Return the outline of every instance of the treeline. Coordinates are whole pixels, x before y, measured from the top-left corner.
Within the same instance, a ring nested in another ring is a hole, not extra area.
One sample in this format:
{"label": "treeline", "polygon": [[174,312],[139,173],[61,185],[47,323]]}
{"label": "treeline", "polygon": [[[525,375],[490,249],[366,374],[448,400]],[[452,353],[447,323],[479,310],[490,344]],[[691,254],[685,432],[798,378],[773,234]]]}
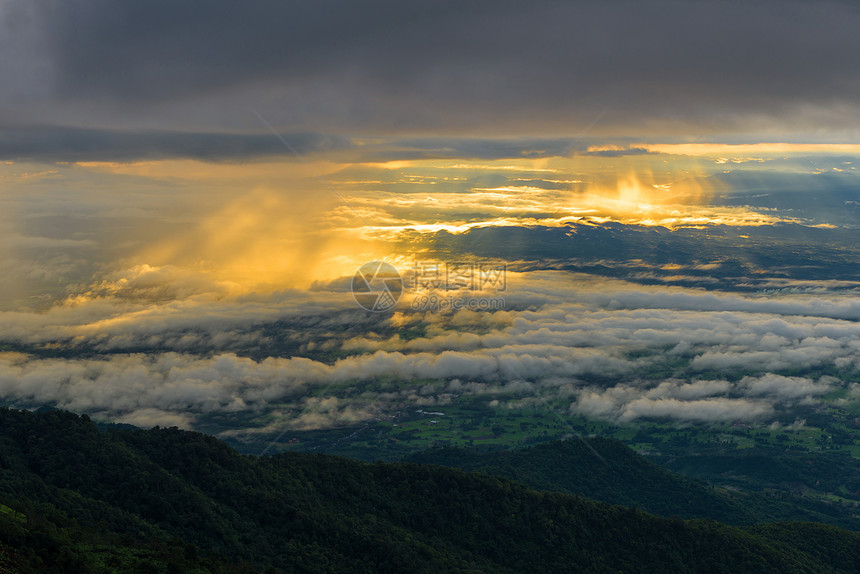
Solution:
{"label": "treeline", "polygon": [[[237,572],[241,571],[336,572],[493,572],[497,573],[592,572],[745,572],[814,573],[860,572],[860,535],[828,526],[790,523],[743,529],[711,521],[659,518],[637,509],[614,506],[556,492],[542,492],[502,478],[436,466],[408,463],[366,463],[322,455],[288,454],[259,458],[240,455],[212,437],[174,429],[100,431],[88,418],[57,411],[37,413],[0,409],[0,501],[5,507],[0,551],[10,572],[136,572]],[[34,571],[33,559],[44,563]]]}

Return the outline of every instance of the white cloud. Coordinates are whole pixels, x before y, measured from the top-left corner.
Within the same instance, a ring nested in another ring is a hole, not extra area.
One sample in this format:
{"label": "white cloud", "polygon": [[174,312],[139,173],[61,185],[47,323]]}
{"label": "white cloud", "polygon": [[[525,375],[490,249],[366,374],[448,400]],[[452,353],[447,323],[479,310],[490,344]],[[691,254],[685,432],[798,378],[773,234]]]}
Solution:
{"label": "white cloud", "polygon": [[744,377],[740,382],[739,386],[743,388],[746,395],[751,396],[765,396],[782,400],[790,400],[825,394],[833,390],[833,384],[823,377],[818,382],[802,377],[788,377],[768,373],[760,377]]}
{"label": "white cloud", "polygon": [[822,377],[818,382],[802,377],[788,377],[767,373],[759,377],[745,377],[735,385],[725,380],[694,380],[689,383],[681,380],[665,380],[651,387],[620,384],[604,389],[586,389],[580,392],[570,409],[574,413],[619,422],[629,422],[641,419],[669,419],[681,421],[705,422],[765,419],[774,415],[776,406],[788,407],[808,403],[810,398],[822,395],[833,389],[838,380],[832,377]]}
{"label": "white cloud", "polygon": [[772,414],[774,408],[765,402],[742,399],[714,398],[684,401],[676,399],[663,398],[655,400],[640,397],[624,406],[618,418],[619,422],[627,422],[642,418],[666,418],[684,421],[694,421],[703,422],[737,420],[752,420],[759,419]]}
{"label": "white cloud", "polygon": [[[218,300],[184,299],[158,303],[122,300],[109,295],[70,301],[42,313],[8,312],[0,314],[3,340],[38,349],[56,347],[88,349],[87,358],[47,358],[19,353],[0,353],[0,396],[12,404],[49,404],[107,416],[156,420],[156,413],[183,415],[185,425],[204,412],[267,411],[276,405],[307,427],[365,419],[390,402],[441,403],[446,393],[542,399],[576,395],[572,411],[617,421],[659,417],[681,420],[714,420],[767,417],[773,409],[820,401],[823,394],[845,383],[832,379],[781,375],[782,369],[853,368],[860,350],[860,326],[855,321],[806,314],[802,311],[845,308],[847,297],[835,293],[830,300],[791,295],[767,302],[751,297],[675,289],[666,298],[656,289],[562,273],[513,276],[510,297],[525,305],[494,313],[457,312],[446,314],[400,312],[388,317],[367,314],[343,300],[348,294],[293,291]],[[277,349],[279,334],[267,331],[274,321],[309,341],[299,352],[310,354],[253,360],[230,351],[231,345]],[[314,385],[342,401],[335,415],[303,401]],[[743,372],[746,376],[735,384],[732,377],[712,379],[701,371]],[[648,373],[672,363],[674,376],[654,381]],[[784,315],[763,312],[758,306],[775,304],[795,311]],[[611,375],[614,381],[609,388],[597,388],[592,379]],[[423,335],[409,340],[395,334],[400,327]],[[156,349],[145,354],[122,353],[148,344]],[[348,389],[373,386],[358,397]],[[702,300],[715,310],[691,309]],[[633,309],[634,299],[652,305]]]}

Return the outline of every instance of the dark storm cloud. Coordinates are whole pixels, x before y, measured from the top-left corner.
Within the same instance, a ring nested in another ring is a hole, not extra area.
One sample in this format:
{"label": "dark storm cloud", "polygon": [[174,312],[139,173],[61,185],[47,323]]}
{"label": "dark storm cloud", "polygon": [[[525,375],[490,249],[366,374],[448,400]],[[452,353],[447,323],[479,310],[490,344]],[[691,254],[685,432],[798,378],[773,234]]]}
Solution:
{"label": "dark storm cloud", "polygon": [[721,132],[782,124],[790,116],[793,130],[816,126],[845,131],[846,119],[857,115],[858,75],[855,58],[860,48],[860,11],[853,3],[660,1],[654,2],[555,2],[444,1],[420,2],[322,0],[314,2],[110,2],[102,0],[66,0],[40,2],[31,23],[32,34],[42,39],[54,75],[49,103],[69,105],[68,118],[107,122],[137,110],[136,121],[158,128],[163,121],[231,123],[243,129],[258,128],[251,114],[224,112],[255,104],[276,125],[302,125],[301,129],[387,133],[411,130],[459,131],[479,128],[500,133],[580,133],[599,119],[598,130],[617,133],[632,126],[671,135],[694,126],[699,131]]}
{"label": "dark storm cloud", "polygon": [[598,152],[585,151],[594,141],[569,138],[393,138],[363,143],[359,148],[352,139],[341,135],[310,132],[279,135],[288,142],[292,150],[270,132],[260,134],[244,133],[215,133],[157,130],[119,130],[74,128],[59,126],[15,127],[0,127],[0,160],[63,161],[123,161],[144,159],[187,158],[212,161],[250,159],[265,156],[303,154],[332,151],[351,151],[349,158],[370,161],[437,159],[473,159],[488,160],[518,158],[532,159],[583,154],[615,157],[649,152],[635,148]]}
{"label": "dark storm cloud", "polygon": [[[242,159],[275,155],[292,155],[292,150],[270,132],[261,134],[184,132],[160,130],[118,130],[73,128],[57,126],[0,128],[0,160],[99,161],[120,161],[136,159],[187,158],[206,160]],[[352,150],[352,156],[365,161],[379,161],[429,159],[475,159],[540,158],[581,153],[589,144],[580,140],[553,138],[483,139],[475,138],[396,138],[363,144],[359,150],[352,139],[340,135],[308,132],[281,135],[297,153],[306,154],[317,152]]]}
{"label": "dark storm cloud", "polygon": [[617,149],[606,149],[584,152],[584,155],[592,155],[604,157],[620,157],[632,155],[642,155],[652,153],[648,149],[634,147],[633,148]]}
{"label": "dark storm cloud", "polygon": [[[153,159],[181,157],[206,160],[235,159],[290,153],[290,149],[268,132],[262,135],[152,131],[118,131],[55,127],[36,128],[10,128],[0,129],[0,159],[25,160],[76,161],[96,160],[103,161],[121,161],[139,159]],[[329,151],[351,147],[350,141],[345,137],[313,133],[283,135],[297,153],[311,153],[317,151]]]}
{"label": "dark storm cloud", "polygon": [[432,137],[413,138],[395,138],[377,144],[369,149],[362,149],[362,159],[369,160],[445,159],[481,159],[485,160],[519,158],[535,159],[557,156],[568,156],[575,153],[584,153],[592,142],[579,138],[449,138]]}

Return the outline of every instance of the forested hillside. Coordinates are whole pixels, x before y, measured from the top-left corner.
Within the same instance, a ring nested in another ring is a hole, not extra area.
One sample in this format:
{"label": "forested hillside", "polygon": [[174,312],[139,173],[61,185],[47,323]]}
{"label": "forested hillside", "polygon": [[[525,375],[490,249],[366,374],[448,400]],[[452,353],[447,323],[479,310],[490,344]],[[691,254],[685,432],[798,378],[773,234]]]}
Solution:
{"label": "forested hillside", "polygon": [[[854,530],[860,529],[860,520],[855,515],[855,510],[843,504],[827,503],[801,496],[790,496],[781,492],[769,495],[757,492],[716,488],[705,482],[675,473],[653,463],[618,441],[599,437],[548,442],[528,448],[482,452],[465,448],[439,448],[408,456],[407,461],[447,466],[485,473],[524,483],[536,489],[566,492],[605,502],[640,508],[654,514],[687,518],[707,518],[734,525],[745,525],[786,520],[823,522]],[[726,457],[723,468],[731,468],[732,458]]]}
{"label": "forested hillside", "polygon": [[406,463],[367,463],[321,455],[289,454],[260,458],[240,455],[212,437],[174,429],[100,431],[88,418],[57,411],[34,413],[0,409],[1,572],[236,572],[247,571],[332,572],[780,572],[857,572],[860,568],[860,535],[826,525],[786,523],[742,529],[708,521],[659,518],[634,509],[595,502],[567,494],[539,491],[501,478],[435,466]]}

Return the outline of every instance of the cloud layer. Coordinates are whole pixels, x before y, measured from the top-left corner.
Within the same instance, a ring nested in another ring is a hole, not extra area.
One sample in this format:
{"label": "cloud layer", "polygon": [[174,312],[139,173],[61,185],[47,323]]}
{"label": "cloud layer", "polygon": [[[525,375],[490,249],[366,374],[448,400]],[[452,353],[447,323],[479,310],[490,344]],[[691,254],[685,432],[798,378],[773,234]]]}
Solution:
{"label": "cloud layer", "polygon": [[191,427],[210,413],[240,413],[260,420],[247,426],[269,429],[273,417],[282,428],[328,427],[374,419],[409,405],[445,405],[459,397],[482,397],[499,405],[529,403],[623,423],[649,419],[698,422],[736,420],[771,422],[795,417],[796,409],[823,406],[826,395],[847,389],[859,370],[860,332],[853,298],[847,294],[748,296],[663,287],[655,288],[555,271],[510,276],[505,310],[493,312],[460,311],[441,313],[411,311],[408,307],[389,316],[364,313],[353,305],[349,293],[291,291],[274,295],[152,304],[107,296],[73,301],[44,313],[3,312],[3,343],[17,351],[3,353],[0,394],[6,402],[26,406],[50,404],[135,423],[174,420]]}
{"label": "cloud layer", "polygon": [[569,135],[592,129],[609,134],[716,132],[783,131],[788,117],[793,131],[828,129],[831,135],[848,138],[846,117],[855,117],[858,85],[853,58],[857,50],[858,9],[850,2],[694,2],[663,0],[656,2],[513,2],[395,2],[383,0],[360,4],[339,0],[309,3],[245,2],[240,8],[229,2],[120,4],[98,0],[77,0],[69,2],[5,3],[0,14],[3,87],[0,96],[3,108],[20,107],[16,120],[62,125],[203,129],[260,129],[248,108],[258,105],[275,124],[304,130],[354,133],[432,132],[557,133]]}

